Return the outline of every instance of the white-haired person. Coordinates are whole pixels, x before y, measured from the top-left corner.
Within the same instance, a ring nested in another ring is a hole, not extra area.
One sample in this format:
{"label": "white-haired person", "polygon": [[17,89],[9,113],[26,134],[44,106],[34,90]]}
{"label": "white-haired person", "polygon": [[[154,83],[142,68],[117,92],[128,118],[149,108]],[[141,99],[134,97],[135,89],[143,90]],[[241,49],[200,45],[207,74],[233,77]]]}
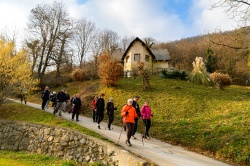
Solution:
{"label": "white-haired person", "polygon": [[133,99],[129,99],[128,98],[127,103],[122,109],[121,114],[121,116],[125,117],[123,119],[126,126],[127,136],[126,144],[129,146],[132,146],[131,142],[130,141],[130,140],[134,126],[135,121],[134,119],[138,116],[135,109],[132,105],[133,101]]}
{"label": "white-haired person", "polygon": [[106,106],[108,118],[108,129],[111,130],[111,124],[113,123],[114,119],[114,111],[118,109],[114,107],[113,98],[111,97],[110,96],[109,101]]}

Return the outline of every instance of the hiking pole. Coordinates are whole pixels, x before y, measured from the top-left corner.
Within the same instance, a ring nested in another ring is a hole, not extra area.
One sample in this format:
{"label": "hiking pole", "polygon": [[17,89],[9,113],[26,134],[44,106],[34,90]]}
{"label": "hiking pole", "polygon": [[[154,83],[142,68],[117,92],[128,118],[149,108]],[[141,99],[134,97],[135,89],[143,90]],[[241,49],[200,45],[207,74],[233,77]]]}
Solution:
{"label": "hiking pole", "polygon": [[118,144],[120,139],[124,126],[124,123],[123,122],[122,127],[118,141]]}
{"label": "hiking pole", "polygon": [[[142,129],[141,125],[139,125],[139,121],[140,117],[138,120],[138,125],[140,126],[141,135],[142,139],[142,143],[144,147],[143,136]],[[143,123],[143,118],[142,121]]]}

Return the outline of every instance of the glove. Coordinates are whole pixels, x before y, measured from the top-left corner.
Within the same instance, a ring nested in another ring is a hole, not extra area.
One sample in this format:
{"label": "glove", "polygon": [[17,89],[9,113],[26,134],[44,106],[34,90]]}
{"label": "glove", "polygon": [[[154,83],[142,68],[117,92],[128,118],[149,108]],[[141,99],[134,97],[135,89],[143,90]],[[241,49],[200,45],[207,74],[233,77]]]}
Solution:
{"label": "glove", "polygon": [[129,113],[127,110],[125,114],[127,116]]}

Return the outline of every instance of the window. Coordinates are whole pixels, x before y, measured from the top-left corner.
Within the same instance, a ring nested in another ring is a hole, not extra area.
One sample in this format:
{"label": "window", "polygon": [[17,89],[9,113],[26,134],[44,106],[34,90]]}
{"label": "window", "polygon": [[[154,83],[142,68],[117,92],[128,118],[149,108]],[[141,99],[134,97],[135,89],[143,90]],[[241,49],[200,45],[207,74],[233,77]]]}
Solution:
{"label": "window", "polygon": [[150,56],[149,55],[145,55],[145,61],[148,62],[149,62]]}
{"label": "window", "polygon": [[139,61],[140,59],[140,54],[134,54],[134,61]]}
{"label": "window", "polygon": [[127,64],[129,60],[129,56],[127,56],[125,61]]}

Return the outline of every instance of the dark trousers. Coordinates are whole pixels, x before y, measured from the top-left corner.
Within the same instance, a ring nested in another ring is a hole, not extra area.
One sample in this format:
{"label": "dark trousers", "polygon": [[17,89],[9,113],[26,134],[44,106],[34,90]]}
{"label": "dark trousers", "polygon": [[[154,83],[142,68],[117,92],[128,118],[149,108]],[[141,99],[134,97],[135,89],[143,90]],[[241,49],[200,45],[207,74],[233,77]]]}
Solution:
{"label": "dark trousers", "polygon": [[43,99],[42,102],[42,109],[44,109],[47,102],[47,100]]}
{"label": "dark trousers", "polygon": [[134,127],[134,123],[126,122],[125,124],[127,132],[127,141],[131,142],[130,141],[130,137],[131,139],[133,129]]}
{"label": "dark trousers", "polygon": [[99,125],[100,123],[103,119],[104,118],[104,114],[102,114],[98,113],[97,116],[98,119],[97,122]]}
{"label": "dark trousers", "polygon": [[76,120],[79,120],[79,110],[76,111],[75,109],[72,113],[72,121],[74,118],[76,114]]}
{"label": "dark trousers", "polygon": [[145,130],[144,137],[149,137],[149,133],[148,133],[151,126],[151,120],[149,119],[143,119],[144,124],[145,126]]}
{"label": "dark trousers", "polygon": [[98,117],[95,110],[92,110],[92,116],[93,122],[97,122],[98,121]]}
{"label": "dark trousers", "polygon": [[134,136],[137,130],[138,126],[138,118],[135,118],[134,121],[135,121],[133,131],[132,132],[132,136]]}
{"label": "dark trousers", "polygon": [[110,129],[112,122],[113,124],[114,118],[114,114],[109,114],[108,117],[108,128]]}

